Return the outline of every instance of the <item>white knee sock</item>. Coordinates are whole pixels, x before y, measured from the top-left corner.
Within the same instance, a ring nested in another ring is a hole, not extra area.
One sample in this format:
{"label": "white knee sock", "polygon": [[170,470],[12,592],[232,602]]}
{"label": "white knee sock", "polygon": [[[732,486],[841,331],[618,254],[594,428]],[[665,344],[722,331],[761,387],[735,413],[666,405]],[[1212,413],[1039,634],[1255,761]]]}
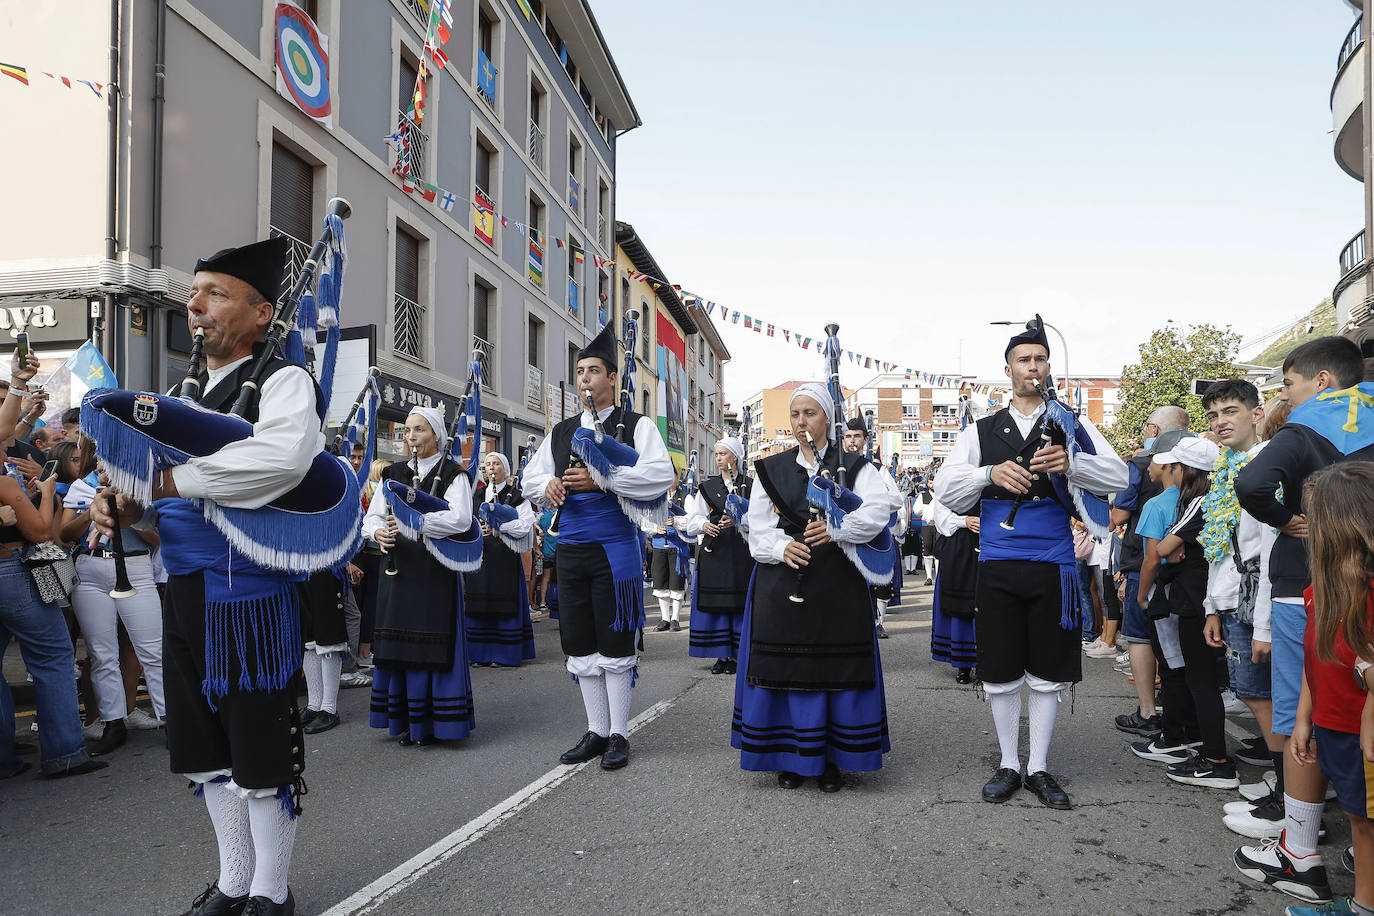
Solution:
{"label": "white knee sock", "polygon": [[323,682],[321,659],[317,652],[312,648],[307,648],[304,653],[303,668],[307,686],[307,708],[317,711],[321,709]]}
{"label": "white knee sock", "polygon": [[671,621],[679,621],[682,602],[682,598],[671,598]]}
{"label": "white knee sock", "polygon": [[578,676],[578,683],[581,690],[588,721],[588,730],[602,737],[606,737],[610,732],[610,722],[608,709],[606,677],[602,675],[592,676]]}
{"label": "white knee sock", "polygon": [[658,598],[662,621],[667,622],[672,619],[672,599],[666,596]]}
{"label": "white knee sock", "polygon": [[608,700],[611,733],[627,736],[632,690],[634,670],[620,672],[607,672],[605,678]]}
{"label": "white knee sock", "polygon": [[877,618],[876,622],[878,626],[882,626],[885,618],[888,602],[882,599],[876,599]]}
{"label": "white knee sock", "polygon": [[322,692],[320,710],[332,713],[337,713],[337,704],[343,660],[343,652],[331,652],[326,655],[320,656],[322,685]]}
{"label": "white knee sock", "polygon": [[1020,771],[1019,750],[1019,731],[1021,711],[1021,694],[1019,681],[1013,690],[1005,692],[997,692],[987,691],[987,698],[993,715],[1001,753],[1001,761],[998,767]]}
{"label": "white knee sock", "polygon": [[221,892],[230,897],[241,897],[248,893],[254,869],[254,848],[250,830],[248,802],[220,783],[208,782],[203,784],[203,794],[214,829],[219,849],[220,872],[217,884]]}
{"label": "white knee sock", "polygon": [[1062,695],[1061,690],[1047,691],[1033,688],[1030,690],[1027,705],[1029,728],[1029,755],[1027,765],[1027,775],[1047,771],[1047,756]]}
{"label": "white knee sock", "polygon": [[296,835],[297,823],[276,796],[251,798],[247,803],[254,851],[256,859],[250,891],[251,896],[264,896],[277,903],[284,903],[288,892],[288,875],[292,851]]}
{"label": "white knee sock", "polygon": [[923,558],[924,571],[927,579],[933,579],[934,575],[934,558],[928,556]]}
{"label": "white knee sock", "polygon": [[1296,856],[1307,856],[1316,852],[1321,818],[1324,807],[1324,802],[1312,803],[1300,801],[1285,793],[1284,799],[1285,809],[1285,825],[1283,845],[1286,850]]}

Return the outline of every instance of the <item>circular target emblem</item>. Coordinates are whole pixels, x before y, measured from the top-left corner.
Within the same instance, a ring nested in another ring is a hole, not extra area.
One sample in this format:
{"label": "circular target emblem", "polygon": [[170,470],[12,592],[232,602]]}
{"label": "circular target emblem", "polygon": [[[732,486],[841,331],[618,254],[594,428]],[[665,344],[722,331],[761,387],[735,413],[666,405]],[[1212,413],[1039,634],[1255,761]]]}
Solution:
{"label": "circular target emblem", "polygon": [[328,74],[328,59],[323,39],[305,13],[296,7],[284,3],[277,6],[276,63],[279,85],[302,110],[316,120],[330,116],[331,107]]}

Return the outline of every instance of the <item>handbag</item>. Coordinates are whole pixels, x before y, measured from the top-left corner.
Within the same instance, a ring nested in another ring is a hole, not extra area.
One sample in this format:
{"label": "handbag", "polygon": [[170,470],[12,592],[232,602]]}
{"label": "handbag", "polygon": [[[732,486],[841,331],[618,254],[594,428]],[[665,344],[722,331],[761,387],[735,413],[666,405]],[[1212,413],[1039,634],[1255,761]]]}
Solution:
{"label": "handbag", "polygon": [[70,597],[78,581],[75,565],[69,553],[57,544],[50,542],[45,542],[30,547],[21,561],[28,570],[41,601],[65,607],[70,606]]}

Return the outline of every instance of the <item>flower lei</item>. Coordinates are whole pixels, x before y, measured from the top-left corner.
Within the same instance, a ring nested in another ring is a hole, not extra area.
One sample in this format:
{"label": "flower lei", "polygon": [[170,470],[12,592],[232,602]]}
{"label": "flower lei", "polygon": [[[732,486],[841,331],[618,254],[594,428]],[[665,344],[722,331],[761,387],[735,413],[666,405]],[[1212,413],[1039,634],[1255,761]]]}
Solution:
{"label": "flower lei", "polygon": [[1202,506],[1206,521],[1198,541],[1203,545],[1205,558],[1210,562],[1215,562],[1225,557],[1231,551],[1231,537],[1240,520],[1242,511],[1235,493],[1235,478],[1250,460],[1251,456],[1247,453],[1224,447],[1211,475],[1212,484]]}

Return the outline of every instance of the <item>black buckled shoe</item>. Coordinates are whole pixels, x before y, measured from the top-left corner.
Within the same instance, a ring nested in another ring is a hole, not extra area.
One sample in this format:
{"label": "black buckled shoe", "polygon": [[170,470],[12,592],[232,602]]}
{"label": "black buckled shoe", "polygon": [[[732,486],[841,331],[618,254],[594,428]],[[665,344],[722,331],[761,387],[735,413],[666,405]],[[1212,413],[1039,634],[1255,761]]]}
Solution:
{"label": "black buckled shoe", "polygon": [[710,671],[713,675],[726,673],[728,667],[726,659],[722,658],[716,660]]}
{"label": "black buckled shoe", "polygon": [[249,899],[246,894],[239,897],[229,897],[220,891],[216,883],[211,883],[205,890],[193,900],[191,908],[182,916],[241,916]]}
{"label": "black buckled shoe", "polygon": [[997,769],[990,780],[986,783],[982,791],[982,797],[984,801],[992,803],[1003,803],[1010,799],[1022,785],[1022,779],[1019,771],[1003,767]]}
{"label": "black buckled shoe", "polygon": [[628,740],[625,736],[612,733],[607,740],[606,748],[602,756],[600,765],[603,770],[613,770],[625,767],[629,760],[629,747]]}
{"label": "black buckled shoe", "polygon": [[320,710],[315,710],[308,707],[300,711],[300,721],[302,726],[308,725],[320,714]]}
{"label": "black buckled shoe", "polygon": [[967,685],[973,682],[972,670],[965,668],[963,669],[959,669],[955,679],[958,684],[963,685]]}
{"label": "black buckled shoe", "polygon": [[286,900],[281,903],[276,903],[264,896],[254,896],[250,898],[242,912],[244,916],[294,916],[294,897],[288,888],[288,894]]}
{"label": "black buckled shoe", "polygon": [[589,730],[574,747],[560,755],[560,764],[577,764],[602,755],[607,747],[608,739]]}
{"label": "black buckled shoe", "polygon": [[822,792],[829,793],[839,792],[843,785],[840,772],[837,766],[832,763],[827,763],[826,767],[821,775],[817,777],[818,785]]}
{"label": "black buckled shoe", "polygon": [[313,735],[327,731],[339,725],[341,721],[339,716],[335,713],[320,710],[303,729],[304,733]]}
{"label": "black buckled shoe", "polygon": [[803,775],[787,771],[779,771],[777,774],[777,782],[778,786],[784,789],[791,790],[798,788],[803,784],[805,778]]}
{"label": "black buckled shoe", "polygon": [[879,623],[876,627],[876,634],[878,639],[886,639],[890,638],[883,625]]}
{"label": "black buckled shoe", "polygon": [[670,624],[671,631],[675,632],[679,632],[681,629],[681,625],[679,620],[673,620]]}
{"label": "black buckled shoe", "polygon": [[655,628],[655,632],[661,632],[669,630],[672,624],[666,620],[662,620]]}
{"label": "black buckled shoe", "polygon": [[737,658],[730,658],[726,660],[727,665],[726,674],[733,675],[737,673]]}
{"label": "black buckled shoe", "polygon": [[1061,810],[1068,810],[1072,808],[1071,800],[1049,772],[1042,772],[1028,774],[1025,780],[1025,786],[1038,796],[1045,806]]}

